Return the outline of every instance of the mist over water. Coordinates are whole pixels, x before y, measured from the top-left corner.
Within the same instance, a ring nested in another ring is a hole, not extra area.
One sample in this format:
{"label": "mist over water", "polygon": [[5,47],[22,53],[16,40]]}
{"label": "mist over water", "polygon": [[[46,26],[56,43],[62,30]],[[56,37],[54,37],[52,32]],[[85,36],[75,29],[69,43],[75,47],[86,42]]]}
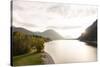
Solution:
{"label": "mist over water", "polygon": [[45,46],[44,51],[45,49],[45,53],[46,51],[49,55],[50,53],[50,55],[53,59],[55,63],[69,63],[72,62],[70,63],[75,62],[83,62],[96,61],[97,59],[96,60],[97,56],[97,53],[96,55],[97,51],[97,48],[87,45],[85,42],[83,42],[76,40],[57,40],[49,42],[48,42],[44,44]]}

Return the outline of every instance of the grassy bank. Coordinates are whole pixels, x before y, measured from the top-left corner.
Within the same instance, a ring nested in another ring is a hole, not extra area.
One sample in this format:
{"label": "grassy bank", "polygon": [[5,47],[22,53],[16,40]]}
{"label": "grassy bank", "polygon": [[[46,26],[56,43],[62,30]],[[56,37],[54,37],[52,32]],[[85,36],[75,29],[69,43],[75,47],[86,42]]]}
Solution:
{"label": "grassy bank", "polygon": [[10,63],[14,66],[17,66],[22,65],[20,66],[25,65],[36,65],[43,64],[43,62],[41,58],[41,52],[44,48],[44,43],[50,41],[50,39],[40,36],[35,35],[33,34],[34,35],[29,35],[25,33],[16,31],[17,32],[13,32],[12,39],[12,57],[13,61]]}
{"label": "grassy bank", "polygon": [[40,65],[38,64],[42,64],[43,60],[42,62],[41,56],[41,53],[30,53],[32,54],[27,54],[18,56],[14,56],[13,59],[13,66],[26,65],[37,65],[37,64]]}

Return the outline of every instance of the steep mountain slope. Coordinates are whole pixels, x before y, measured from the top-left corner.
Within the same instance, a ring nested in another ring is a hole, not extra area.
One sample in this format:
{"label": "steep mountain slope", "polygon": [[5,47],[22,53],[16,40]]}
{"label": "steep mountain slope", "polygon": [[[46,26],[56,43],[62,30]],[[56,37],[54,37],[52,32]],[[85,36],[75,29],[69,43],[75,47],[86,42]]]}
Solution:
{"label": "steep mountain slope", "polygon": [[97,41],[97,19],[93,24],[86,29],[86,33],[82,34],[79,38],[80,40],[87,41]]}

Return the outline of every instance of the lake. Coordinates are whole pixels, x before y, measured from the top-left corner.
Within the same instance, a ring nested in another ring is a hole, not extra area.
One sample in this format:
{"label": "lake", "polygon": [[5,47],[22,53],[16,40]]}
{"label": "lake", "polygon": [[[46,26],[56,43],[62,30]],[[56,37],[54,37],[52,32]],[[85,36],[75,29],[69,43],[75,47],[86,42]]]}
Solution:
{"label": "lake", "polygon": [[98,48],[87,45],[85,42],[83,42],[76,40],[53,40],[55,41],[51,41],[44,44],[45,46],[44,51],[46,52],[51,56],[55,63],[59,64],[62,63],[67,63],[82,62],[90,62],[98,60],[97,59],[97,49]]}

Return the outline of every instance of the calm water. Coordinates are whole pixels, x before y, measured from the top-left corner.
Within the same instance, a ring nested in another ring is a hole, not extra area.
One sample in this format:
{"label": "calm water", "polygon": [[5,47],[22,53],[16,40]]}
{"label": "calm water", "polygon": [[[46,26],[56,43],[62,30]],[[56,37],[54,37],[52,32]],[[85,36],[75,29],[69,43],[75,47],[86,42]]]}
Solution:
{"label": "calm water", "polygon": [[56,40],[54,41],[53,41],[45,43],[45,50],[49,55],[50,53],[50,55],[53,59],[55,63],[63,63],[78,62],[85,62],[92,61],[96,61],[97,55],[96,57],[97,53],[96,55],[97,51],[97,48],[87,45],[86,44],[86,43],[78,41],[79,40]]}

